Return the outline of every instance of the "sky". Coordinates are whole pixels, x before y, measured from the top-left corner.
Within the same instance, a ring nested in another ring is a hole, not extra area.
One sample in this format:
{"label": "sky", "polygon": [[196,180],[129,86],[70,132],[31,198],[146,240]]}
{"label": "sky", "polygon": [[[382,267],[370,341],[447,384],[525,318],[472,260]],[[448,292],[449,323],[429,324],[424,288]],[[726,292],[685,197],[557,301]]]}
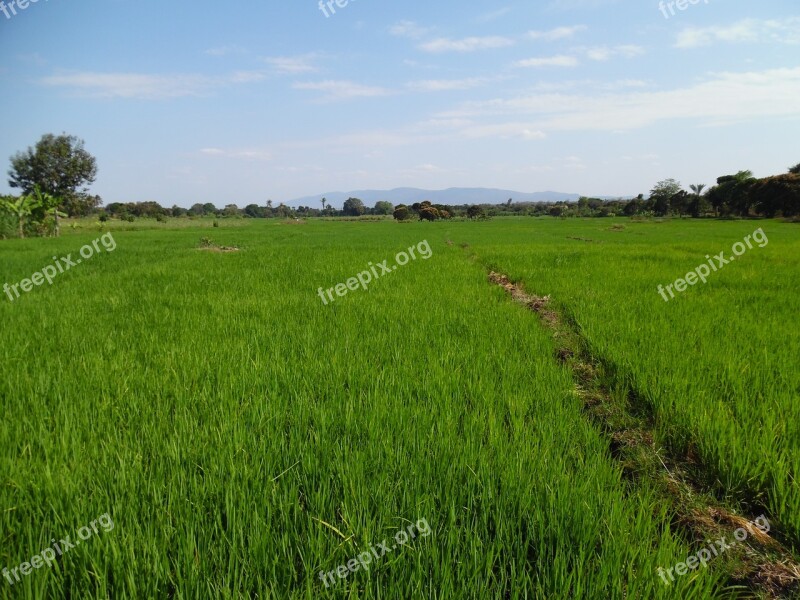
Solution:
{"label": "sky", "polygon": [[[717,177],[749,168],[759,177],[782,173],[800,160],[800,10],[796,0],[702,0],[661,3],[657,0],[434,1],[340,0],[320,7],[319,0],[234,0],[229,2],[128,0],[44,0],[12,6],[0,4],[0,158],[5,176],[12,154],[35,144],[45,132],[79,136],[98,163],[98,178],[90,189],[107,203],[155,200],[165,206],[212,202],[218,206],[288,202],[299,197],[359,189],[489,187],[525,192],[554,191],[596,196],[645,196],[659,180],[712,184]],[[0,194],[15,192],[2,177]]]}

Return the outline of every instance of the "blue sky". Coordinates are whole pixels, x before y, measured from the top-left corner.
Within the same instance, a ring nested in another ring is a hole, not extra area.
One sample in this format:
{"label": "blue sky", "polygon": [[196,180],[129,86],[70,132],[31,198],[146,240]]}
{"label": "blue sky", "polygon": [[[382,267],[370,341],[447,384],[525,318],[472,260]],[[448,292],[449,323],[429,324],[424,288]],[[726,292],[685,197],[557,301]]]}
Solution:
{"label": "blue sky", "polygon": [[[556,0],[490,3],[446,0],[428,3],[352,0],[326,17],[316,0],[239,0],[234,2],[123,0],[39,0],[7,18],[0,11],[0,88],[3,98],[0,145],[4,173],[11,155],[35,143],[42,134],[66,132],[81,137],[98,161],[99,173],[92,190],[108,202],[156,200],[163,205],[275,203],[324,192],[401,187],[497,187],[529,192],[548,190],[610,196],[646,193],[658,180],[673,177],[684,183],[713,183],[717,176],[750,168],[759,177],[781,172],[800,161],[800,13],[795,0],[703,0],[680,8],[650,0]],[[11,193],[3,177],[0,193]]]}

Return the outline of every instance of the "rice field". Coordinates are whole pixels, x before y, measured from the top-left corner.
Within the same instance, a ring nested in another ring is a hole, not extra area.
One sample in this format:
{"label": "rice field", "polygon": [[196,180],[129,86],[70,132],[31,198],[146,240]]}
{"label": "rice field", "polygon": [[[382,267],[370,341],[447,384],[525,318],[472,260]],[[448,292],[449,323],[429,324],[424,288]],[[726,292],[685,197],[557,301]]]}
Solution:
{"label": "rice field", "polygon": [[[701,546],[682,526],[657,481],[627,476],[602,428],[589,419],[569,368],[555,359],[558,343],[541,319],[487,280],[488,270],[498,271],[549,301],[575,328],[592,354],[615,371],[615,385],[632,394],[652,420],[654,443],[666,456],[693,458],[703,492],[741,516],[767,515],[777,538],[796,561],[800,547],[800,492],[795,478],[800,457],[800,345],[794,324],[800,303],[800,230],[796,224],[767,221],[634,222],[626,219],[559,220],[526,218],[429,223],[228,221],[112,230],[116,245],[14,300],[0,303],[4,342],[0,348],[0,458],[1,598],[696,598],[753,597],[738,575],[738,561],[724,555],[666,584],[658,571],[683,562]],[[0,282],[16,283],[103,234],[84,224],[58,238],[0,241]],[[667,303],[656,291],[759,228],[770,239]],[[67,536],[81,543],[39,567],[19,568]],[[365,285],[349,287],[347,281],[387,260],[390,271]],[[396,255],[427,242],[431,255],[396,265]],[[318,289],[334,291],[325,305]]]}

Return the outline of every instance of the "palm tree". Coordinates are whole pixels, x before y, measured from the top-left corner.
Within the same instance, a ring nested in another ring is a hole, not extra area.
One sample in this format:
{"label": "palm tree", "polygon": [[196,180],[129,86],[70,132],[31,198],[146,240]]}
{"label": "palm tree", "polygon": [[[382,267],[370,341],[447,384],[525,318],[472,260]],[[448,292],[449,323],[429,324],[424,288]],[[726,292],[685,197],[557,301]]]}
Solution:
{"label": "palm tree", "polygon": [[326,198],[322,198],[321,202],[322,204],[322,208],[323,212],[325,210]]}
{"label": "palm tree", "polygon": [[706,184],[692,184],[691,186],[690,184],[690,189],[694,192],[696,196],[700,196],[701,195],[703,190],[706,188]]}

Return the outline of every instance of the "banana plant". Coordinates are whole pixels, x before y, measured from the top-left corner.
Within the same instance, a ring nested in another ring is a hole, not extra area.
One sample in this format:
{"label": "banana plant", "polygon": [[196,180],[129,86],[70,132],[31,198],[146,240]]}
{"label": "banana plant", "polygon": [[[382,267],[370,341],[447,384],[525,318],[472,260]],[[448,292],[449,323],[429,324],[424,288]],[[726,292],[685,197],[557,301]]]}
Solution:
{"label": "banana plant", "polygon": [[59,238],[60,230],[59,217],[66,218],[67,214],[58,210],[61,200],[46,192],[42,192],[38,186],[34,186],[33,193],[28,196],[32,197],[35,203],[35,207],[41,207],[44,211],[46,215],[53,215],[55,222],[55,236]]}
{"label": "banana plant", "polygon": [[0,207],[12,213],[17,217],[19,226],[19,237],[24,239],[24,226],[25,220],[39,205],[34,197],[24,195],[14,200],[0,200]]}

